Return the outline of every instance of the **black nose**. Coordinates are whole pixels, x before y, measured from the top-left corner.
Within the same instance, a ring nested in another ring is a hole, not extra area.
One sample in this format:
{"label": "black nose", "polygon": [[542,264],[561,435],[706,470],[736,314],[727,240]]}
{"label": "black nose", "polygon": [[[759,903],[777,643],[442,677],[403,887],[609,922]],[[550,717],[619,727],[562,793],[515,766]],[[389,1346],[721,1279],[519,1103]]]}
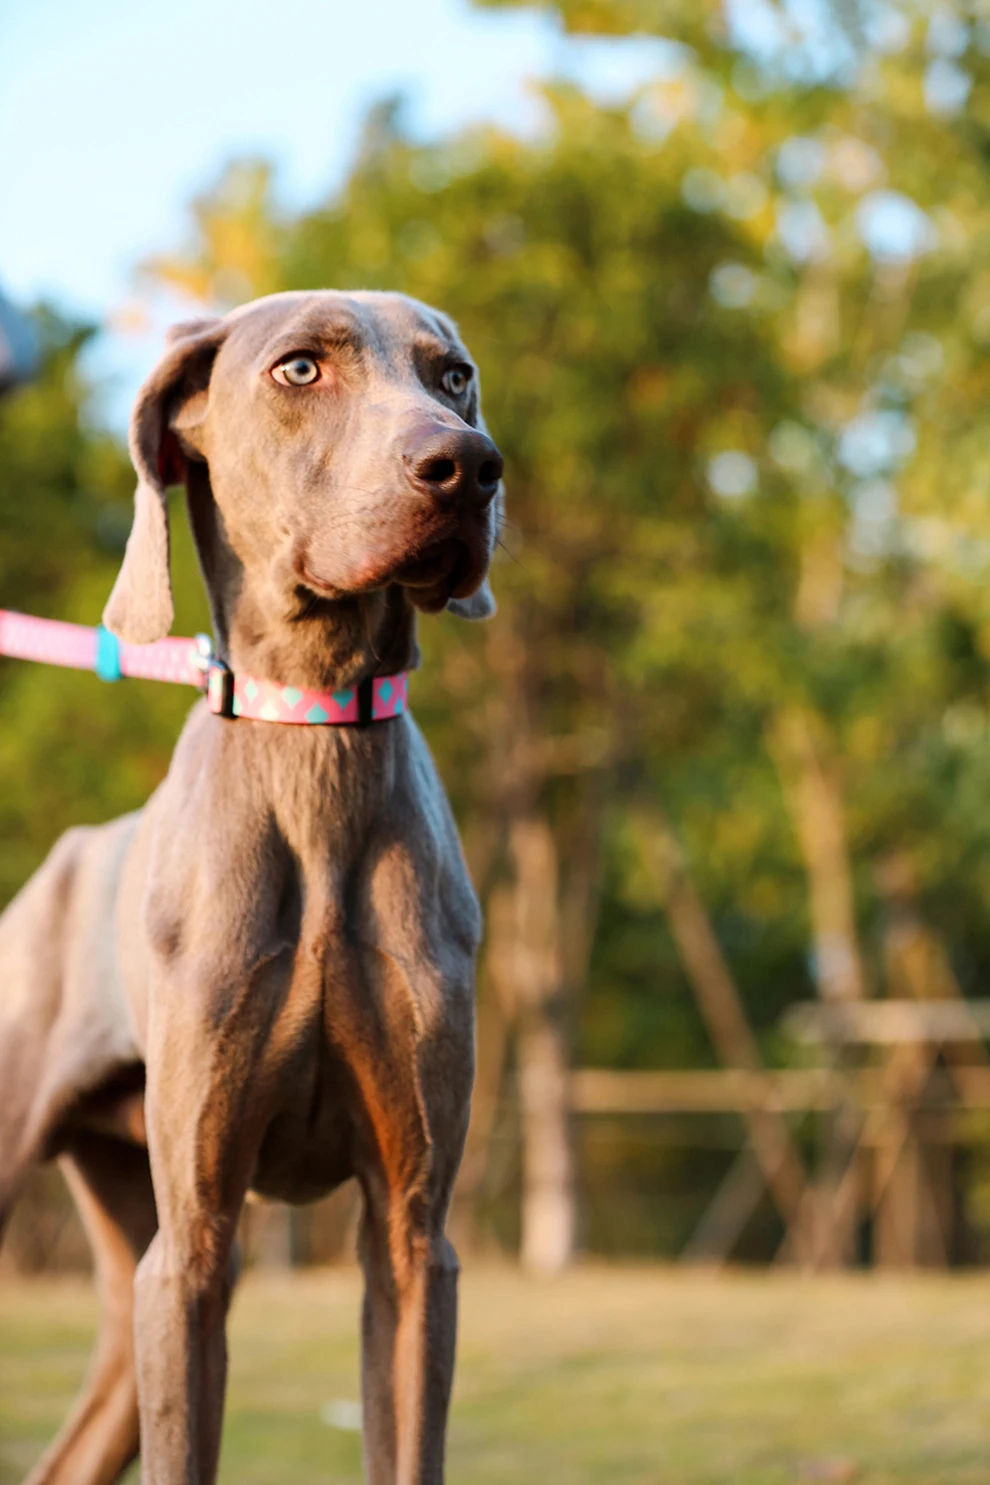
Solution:
{"label": "black nose", "polygon": [[402,454],[408,477],[414,486],[445,501],[463,500],[478,508],[487,506],[494,497],[503,472],[503,459],[495,444],[485,434],[470,428],[455,429],[435,426],[434,430],[411,441]]}

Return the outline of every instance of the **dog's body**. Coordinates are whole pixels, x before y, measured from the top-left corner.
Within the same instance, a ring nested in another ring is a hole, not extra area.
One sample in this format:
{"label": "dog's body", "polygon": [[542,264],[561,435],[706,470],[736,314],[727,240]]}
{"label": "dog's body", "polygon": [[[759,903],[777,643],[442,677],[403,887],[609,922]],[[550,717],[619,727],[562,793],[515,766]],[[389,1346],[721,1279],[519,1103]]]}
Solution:
{"label": "dog's body", "polygon": [[[138,1449],[138,1397],[143,1476],[149,1485],[207,1485],[215,1478],[223,1408],[226,1309],[235,1225],[247,1191],[294,1202],[310,1201],[356,1175],[365,1199],[361,1252],[366,1275],[363,1371],[367,1470],[373,1485],[439,1482],[453,1362],[456,1266],[443,1226],[466,1129],[473,1063],[472,973],[481,924],[448,806],[423,740],[409,715],[355,729],[226,720],[194,707],[163,783],[141,814],[66,836],[0,921],[0,1216],[30,1163],[59,1150],[91,1235],[107,1301],[107,1323],[87,1395],[31,1480],[55,1485],[110,1485]],[[399,296],[275,295],[223,320],[184,328],[139,399],[131,434],[139,481],[134,529],[106,622],[126,639],[157,639],[171,624],[164,486],[170,472],[183,477],[221,654],[232,668],[292,686],[336,689],[415,664],[414,607],[482,615],[491,609],[485,578],[496,534],[500,457],[482,430],[467,357],[449,321]]]}

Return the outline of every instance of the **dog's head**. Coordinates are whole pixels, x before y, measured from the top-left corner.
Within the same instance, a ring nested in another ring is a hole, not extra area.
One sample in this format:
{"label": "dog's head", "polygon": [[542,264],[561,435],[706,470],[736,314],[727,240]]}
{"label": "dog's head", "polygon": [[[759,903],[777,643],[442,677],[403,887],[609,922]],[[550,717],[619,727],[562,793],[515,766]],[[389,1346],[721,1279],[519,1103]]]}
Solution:
{"label": "dog's head", "polygon": [[466,617],[485,617],[494,608],[486,577],[498,531],[502,458],[483,426],[476,369],[451,320],[418,302],[397,294],[316,292],[272,295],[218,319],[177,326],[161,361],[137,397],[129,441],[138,476],[134,522],[123,564],[103,617],[108,628],[125,640],[148,643],[168,633],[172,620],[166,486],[181,480],[207,493],[218,552],[203,560],[208,582],[225,572],[265,595],[263,609],[284,614],[313,599],[344,600],[397,585],[423,611],[449,609]]}

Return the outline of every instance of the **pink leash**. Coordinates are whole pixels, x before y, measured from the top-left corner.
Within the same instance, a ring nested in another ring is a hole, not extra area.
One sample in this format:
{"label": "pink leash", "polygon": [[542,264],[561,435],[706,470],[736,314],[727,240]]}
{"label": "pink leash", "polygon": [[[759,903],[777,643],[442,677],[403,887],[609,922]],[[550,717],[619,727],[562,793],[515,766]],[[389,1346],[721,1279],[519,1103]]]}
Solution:
{"label": "pink leash", "polygon": [[385,677],[367,678],[354,687],[332,692],[286,686],[243,674],[235,674],[214,655],[209,637],[201,634],[192,639],[171,637],[146,645],[126,644],[101,626],[94,628],[0,610],[0,655],[91,671],[107,682],[131,677],[190,685],[205,692],[210,710],[220,716],[312,725],[362,724],[402,715],[408,704],[408,671]]}

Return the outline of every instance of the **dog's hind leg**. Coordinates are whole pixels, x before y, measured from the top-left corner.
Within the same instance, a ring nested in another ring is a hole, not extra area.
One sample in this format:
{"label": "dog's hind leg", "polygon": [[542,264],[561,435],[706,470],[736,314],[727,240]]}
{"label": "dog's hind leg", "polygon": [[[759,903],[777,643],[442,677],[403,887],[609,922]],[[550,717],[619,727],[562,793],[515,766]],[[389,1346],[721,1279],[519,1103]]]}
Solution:
{"label": "dog's hind leg", "polygon": [[133,1283],[136,1266],[155,1234],[157,1221],[147,1150],[102,1135],[86,1133],[76,1135],[61,1162],[91,1243],[103,1308],[102,1324],[91,1368],[77,1402],[66,1424],[30,1475],[25,1485],[113,1485],[138,1453],[139,1433],[133,1333]]}
{"label": "dog's hind leg", "polygon": [[34,1163],[45,1158],[61,1120],[78,1099],[99,1086],[118,1068],[138,1061],[113,955],[113,901],[120,863],[133,829],[132,818],[103,827],[68,831],[58,842],[45,862],[0,917],[0,1232],[21,1181]]}
{"label": "dog's hind leg", "polygon": [[21,1181],[38,1157],[53,1120],[47,1114],[44,1089],[51,1060],[48,1050],[61,999],[60,928],[71,871],[68,852],[62,845],[0,916],[0,1237]]}

